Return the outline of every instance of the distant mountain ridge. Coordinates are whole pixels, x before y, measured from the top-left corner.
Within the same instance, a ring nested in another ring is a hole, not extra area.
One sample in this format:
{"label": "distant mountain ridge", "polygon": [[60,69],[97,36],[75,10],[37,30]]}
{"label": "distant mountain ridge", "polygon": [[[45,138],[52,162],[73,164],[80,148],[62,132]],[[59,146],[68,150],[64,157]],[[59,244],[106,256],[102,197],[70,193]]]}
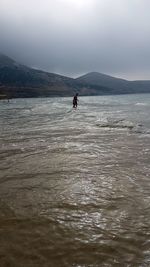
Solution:
{"label": "distant mountain ridge", "polygon": [[124,79],[118,78],[113,77],[108,75],[96,72],[91,72],[77,78],[77,82],[78,80],[81,84],[82,83],[90,85],[95,85],[99,86],[99,85],[107,87],[112,89],[112,94],[113,92],[117,92],[121,94],[128,93],[150,93],[150,80],[145,80],[129,81]]}
{"label": "distant mountain ridge", "polygon": [[0,96],[6,96],[11,98],[28,97],[39,97],[62,96],[73,96],[77,92],[81,95],[100,95],[134,93],[150,93],[150,81],[134,81],[132,82],[96,72],[92,72],[82,76],[75,79],[60,75],[39,70],[34,69],[23,65],[18,63],[12,59],[4,55],[0,54]]}
{"label": "distant mountain ridge", "polygon": [[16,62],[8,57],[4,55],[0,55],[0,94],[1,96],[5,95],[11,98],[28,97],[39,97],[62,96],[73,96],[77,91],[82,95],[95,95],[101,92],[107,91],[107,88],[102,87],[98,86],[84,85],[75,79],[64,76],[35,69],[22,65]]}
{"label": "distant mountain ridge", "polygon": [[0,56],[0,90],[1,94],[3,89],[7,95],[8,94],[12,96],[13,97],[34,97],[56,95],[60,94],[61,95],[65,94],[67,95],[70,93],[69,88],[70,84],[71,84],[73,79],[69,78],[59,75],[38,70],[33,69],[20,64],[19,64],[13,60],[8,58],[8,57],[1,55]]}
{"label": "distant mountain ridge", "polygon": [[123,79],[117,78],[104,74],[96,72],[90,72],[76,79],[80,82],[95,85],[99,86],[100,85],[106,86],[110,88],[120,89],[120,87],[126,88],[126,85],[127,87],[129,83],[128,81]]}

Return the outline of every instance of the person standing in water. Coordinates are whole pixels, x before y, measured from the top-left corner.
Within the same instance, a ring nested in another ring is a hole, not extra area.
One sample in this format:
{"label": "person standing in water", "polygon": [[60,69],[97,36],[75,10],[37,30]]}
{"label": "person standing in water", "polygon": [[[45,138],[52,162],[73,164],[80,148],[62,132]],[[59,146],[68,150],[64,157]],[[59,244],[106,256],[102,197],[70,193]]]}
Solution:
{"label": "person standing in water", "polygon": [[78,94],[77,92],[73,99],[73,108],[77,108],[78,102]]}

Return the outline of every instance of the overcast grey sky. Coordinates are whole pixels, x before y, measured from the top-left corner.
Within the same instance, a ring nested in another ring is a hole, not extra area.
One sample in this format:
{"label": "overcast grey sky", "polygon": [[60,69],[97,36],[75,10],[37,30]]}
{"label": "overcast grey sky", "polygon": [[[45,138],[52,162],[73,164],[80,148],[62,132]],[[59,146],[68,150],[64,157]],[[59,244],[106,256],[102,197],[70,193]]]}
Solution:
{"label": "overcast grey sky", "polygon": [[92,71],[96,71],[132,80],[137,79],[150,79],[150,0],[0,0],[0,52],[12,57],[16,60],[29,66],[73,77]]}

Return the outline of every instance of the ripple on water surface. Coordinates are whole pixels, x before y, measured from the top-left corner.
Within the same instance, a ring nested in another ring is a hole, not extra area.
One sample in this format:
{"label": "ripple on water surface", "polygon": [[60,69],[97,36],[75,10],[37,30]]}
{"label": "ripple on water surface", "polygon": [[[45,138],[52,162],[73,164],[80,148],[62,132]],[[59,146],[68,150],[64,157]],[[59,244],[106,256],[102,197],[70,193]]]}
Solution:
{"label": "ripple on water surface", "polygon": [[[15,105],[19,105],[18,110],[13,110],[13,102],[8,110],[4,106],[5,119],[5,125],[1,131],[0,170],[1,168],[0,191],[1,196],[0,205],[0,221],[1,239],[0,258],[1,266],[13,266],[17,267],[28,266],[95,266],[118,266],[133,267],[150,266],[150,238],[149,175],[150,171],[149,162],[150,158],[149,135],[143,135],[143,131],[137,132],[129,127],[121,127],[125,124],[137,125],[142,123],[146,129],[148,123],[142,120],[145,105],[136,105],[137,98],[133,109],[141,109],[141,119],[132,119],[131,109],[129,119],[126,113],[131,104],[124,101],[122,108],[107,97],[90,100],[90,108],[86,109],[87,98],[79,99],[83,106],[76,111],[71,111],[70,104],[70,99],[55,99],[55,105],[51,99],[43,100],[29,100],[29,102],[22,102],[23,109],[16,99]],[[110,121],[119,127],[107,127]],[[113,118],[115,114],[119,114],[117,119]],[[103,123],[106,127],[100,127]]]}

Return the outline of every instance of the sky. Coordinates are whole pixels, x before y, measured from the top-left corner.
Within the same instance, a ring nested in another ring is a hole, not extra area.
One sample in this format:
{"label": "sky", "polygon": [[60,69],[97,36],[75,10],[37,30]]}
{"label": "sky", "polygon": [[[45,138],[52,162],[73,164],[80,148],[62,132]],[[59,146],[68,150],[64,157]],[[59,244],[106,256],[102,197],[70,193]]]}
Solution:
{"label": "sky", "polygon": [[89,72],[99,72],[118,77],[124,78],[129,80],[150,79],[150,0],[0,0],[0,52],[15,59],[16,61],[34,68],[45,70],[49,72],[57,73],[71,77],[76,77]]}

